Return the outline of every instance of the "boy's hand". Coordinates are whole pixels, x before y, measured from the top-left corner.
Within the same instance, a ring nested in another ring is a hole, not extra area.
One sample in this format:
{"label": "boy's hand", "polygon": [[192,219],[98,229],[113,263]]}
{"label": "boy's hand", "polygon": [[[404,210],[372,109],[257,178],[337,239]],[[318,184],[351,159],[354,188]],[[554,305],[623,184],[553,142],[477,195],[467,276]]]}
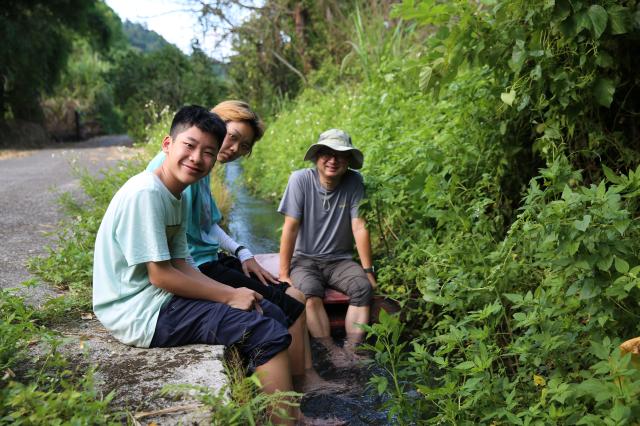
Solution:
{"label": "boy's hand", "polygon": [[278,282],[276,278],[259,264],[254,258],[250,258],[243,262],[242,263],[242,268],[246,276],[249,277],[252,272],[264,285],[268,285],[268,282],[275,284]]}
{"label": "boy's hand", "polygon": [[241,287],[243,288],[237,288],[233,293],[230,300],[226,303],[230,306],[234,308],[243,310],[248,311],[255,308],[261,312],[261,309],[258,303],[262,299],[262,295],[254,291],[247,288]]}

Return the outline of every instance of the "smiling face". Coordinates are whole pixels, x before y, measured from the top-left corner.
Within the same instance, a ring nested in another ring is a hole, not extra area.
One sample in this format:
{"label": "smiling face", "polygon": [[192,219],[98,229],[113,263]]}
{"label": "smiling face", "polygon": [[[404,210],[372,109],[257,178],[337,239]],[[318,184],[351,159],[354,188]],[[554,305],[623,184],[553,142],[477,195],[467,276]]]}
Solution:
{"label": "smiling face", "polygon": [[241,157],[250,153],[254,140],[254,132],[252,128],[248,123],[241,121],[229,121],[226,123],[227,129],[227,133],[217,156],[217,161],[224,163],[231,162]]}
{"label": "smiling face", "polygon": [[215,163],[219,145],[212,134],[204,132],[193,126],[177,134],[174,138],[167,136],[163,139],[162,149],[166,157],[161,167],[156,169],[156,173],[171,192],[177,197],[186,187],[207,175]]}
{"label": "smiling face", "polygon": [[321,179],[332,182],[339,181],[340,179],[347,171],[351,154],[346,152],[341,152],[333,150],[329,148],[321,148],[316,155],[316,166]]}

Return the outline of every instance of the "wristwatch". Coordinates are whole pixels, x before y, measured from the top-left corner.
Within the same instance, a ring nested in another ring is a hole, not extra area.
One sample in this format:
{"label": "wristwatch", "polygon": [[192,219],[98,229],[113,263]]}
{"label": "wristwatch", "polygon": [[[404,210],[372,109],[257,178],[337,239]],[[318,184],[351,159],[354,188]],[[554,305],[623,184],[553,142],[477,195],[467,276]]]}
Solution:
{"label": "wristwatch", "polygon": [[375,275],[375,270],[374,266],[370,266],[372,267],[364,268],[363,269],[365,273],[371,273],[374,275]]}

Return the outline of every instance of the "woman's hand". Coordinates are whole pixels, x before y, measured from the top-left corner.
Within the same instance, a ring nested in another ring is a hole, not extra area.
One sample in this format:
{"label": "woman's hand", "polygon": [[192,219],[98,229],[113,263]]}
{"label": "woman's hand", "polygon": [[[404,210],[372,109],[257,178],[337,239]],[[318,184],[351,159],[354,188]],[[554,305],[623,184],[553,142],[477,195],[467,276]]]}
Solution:
{"label": "woman's hand", "polygon": [[243,262],[242,263],[242,268],[244,273],[248,278],[253,273],[265,286],[269,283],[277,284],[278,282],[275,276],[274,276],[261,266],[254,258],[250,258]]}

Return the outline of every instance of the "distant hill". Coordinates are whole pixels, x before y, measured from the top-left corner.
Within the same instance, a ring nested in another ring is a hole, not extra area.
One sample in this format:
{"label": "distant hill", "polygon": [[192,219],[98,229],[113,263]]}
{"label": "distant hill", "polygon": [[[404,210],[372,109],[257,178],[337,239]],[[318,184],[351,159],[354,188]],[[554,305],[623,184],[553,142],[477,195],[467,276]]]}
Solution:
{"label": "distant hill", "polygon": [[123,31],[132,46],[137,49],[146,53],[158,50],[171,44],[160,35],[154,31],[150,30],[143,25],[126,20],[123,24]]}

